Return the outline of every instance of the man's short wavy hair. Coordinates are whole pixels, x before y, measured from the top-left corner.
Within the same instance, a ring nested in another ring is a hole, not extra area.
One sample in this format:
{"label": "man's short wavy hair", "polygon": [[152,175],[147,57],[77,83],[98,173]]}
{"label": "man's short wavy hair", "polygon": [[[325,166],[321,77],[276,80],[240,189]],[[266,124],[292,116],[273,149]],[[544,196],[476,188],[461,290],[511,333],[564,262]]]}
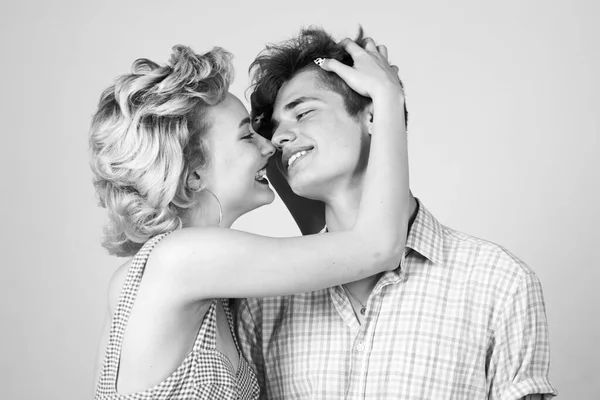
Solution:
{"label": "man's short wavy hair", "polygon": [[93,117],[89,138],[91,153],[91,168],[100,205],[107,210],[109,221],[105,229],[103,245],[113,255],[130,256],[136,253],[146,241],[155,235],[180,228],[182,213],[196,203],[193,193],[186,186],[188,172],[206,165],[209,160],[204,138],[210,127],[207,110],[225,99],[233,78],[232,55],[217,46],[205,54],[195,54],[188,46],[176,45],[169,61],[165,67],[147,59],[138,59],[133,63],[132,73],[119,76],[113,84],[102,93],[97,112]]}
{"label": "man's short wavy hair", "polygon": [[[253,129],[269,140],[272,136],[272,130],[271,119],[277,94],[281,87],[301,72],[310,69],[318,71],[321,84],[342,96],[346,110],[351,116],[355,116],[371,103],[371,99],[363,96],[351,89],[337,74],[323,70],[314,64],[315,58],[326,58],[335,59],[352,67],[353,61],[350,55],[322,28],[311,27],[301,30],[298,36],[280,43],[268,45],[257,57],[250,66],[249,70],[252,82],[251,91],[251,98]],[[361,26],[354,41],[363,48],[367,42]],[[404,109],[406,122],[409,116],[405,105]]]}

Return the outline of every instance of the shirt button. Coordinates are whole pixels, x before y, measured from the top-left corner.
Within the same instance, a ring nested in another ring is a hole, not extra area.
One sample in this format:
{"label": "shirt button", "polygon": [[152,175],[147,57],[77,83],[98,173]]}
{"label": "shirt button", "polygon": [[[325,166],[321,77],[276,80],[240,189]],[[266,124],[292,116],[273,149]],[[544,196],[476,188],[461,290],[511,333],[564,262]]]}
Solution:
{"label": "shirt button", "polygon": [[359,352],[363,352],[365,350],[365,346],[363,342],[359,342],[356,347],[356,350]]}

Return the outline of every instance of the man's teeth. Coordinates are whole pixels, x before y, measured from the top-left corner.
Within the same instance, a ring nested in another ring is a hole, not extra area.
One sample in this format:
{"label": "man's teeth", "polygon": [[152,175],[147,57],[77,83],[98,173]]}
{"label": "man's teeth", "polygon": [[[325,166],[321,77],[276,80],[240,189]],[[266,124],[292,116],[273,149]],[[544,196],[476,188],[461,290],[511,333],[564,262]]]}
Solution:
{"label": "man's teeth", "polygon": [[288,163],[288,168],[299,158],[307,153],[307,151],[301,151],[296,153],[289,158]]}
{"label": "man's teeth", "polygon": [[256,179],[258,180],[265,179],[267,174],[266,172],[266,168],[264,168],[262,169],[256,173],[255,178]]}

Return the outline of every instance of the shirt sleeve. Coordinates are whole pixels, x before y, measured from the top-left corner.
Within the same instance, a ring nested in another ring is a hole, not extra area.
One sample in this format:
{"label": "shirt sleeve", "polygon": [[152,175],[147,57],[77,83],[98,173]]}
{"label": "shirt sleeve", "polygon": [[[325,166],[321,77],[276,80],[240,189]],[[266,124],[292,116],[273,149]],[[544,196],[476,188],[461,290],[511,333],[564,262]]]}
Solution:
{"label": "shirt sleeve", "polygon": [[264,360],[262,349],[262,331],[261,327],[262,313],[260,307],[259,299],[241,299],[236,301],[236,332],[238,337],[238,341],[243,355],[255,372],[260,388],[260,400],[267,399],[267,392],[266,388]]}
{"label": "shirt sleeve", "polygon": [[528,272],[522,276],[515,289],[502,309],[502,315],[495,330],[491,357],[488,369],[489,400],[518,400],[530,394],[543,394],[545,400],[554,397],[557,393],[548,378],[550,356],[548,330],[542,289],[540,281],[533,272]]}

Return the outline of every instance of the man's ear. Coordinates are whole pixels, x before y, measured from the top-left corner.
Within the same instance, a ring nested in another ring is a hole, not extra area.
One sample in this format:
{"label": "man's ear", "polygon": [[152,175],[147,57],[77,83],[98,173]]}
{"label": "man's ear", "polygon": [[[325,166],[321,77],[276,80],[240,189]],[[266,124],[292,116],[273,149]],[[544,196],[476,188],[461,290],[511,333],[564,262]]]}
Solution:
{"label": "man's ear", "polygon": [[368,105],[361,111],[360,116],[361,122],[363,126],[365,131],[369,133],[369,135],[371,134],[374,120],[373,106],[372,102]]}
{"label": "man's ear", "polygon": [[186,179],[186,185],[189,190],[196,192],[202,189],[202,180],[200,174],[200,169],[195,169],[197,170],[190,171]]}

